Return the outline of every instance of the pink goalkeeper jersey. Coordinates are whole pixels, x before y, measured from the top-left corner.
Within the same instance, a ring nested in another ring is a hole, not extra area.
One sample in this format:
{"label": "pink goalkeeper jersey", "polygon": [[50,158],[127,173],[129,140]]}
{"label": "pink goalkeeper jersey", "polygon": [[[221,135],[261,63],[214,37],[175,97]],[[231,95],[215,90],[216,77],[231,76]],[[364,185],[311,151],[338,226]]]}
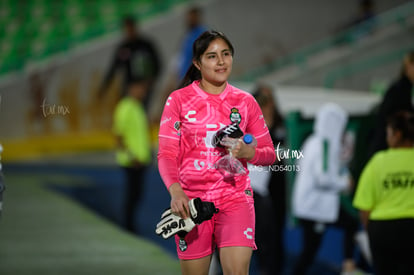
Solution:
{"label": "pink goalkeeper jersey", "polygon": [[[237,121],[240,127],[244,133],[251,133],[257,140],[256,154],[250,163],[257,165],[271,165],[275,160],[274,147],[260,108],[252,95],[228,84],[225,90],[219,95],[208,94],[199,88],[199,81],[195,81],[188,86],[173,92],[166,101],[160,124],[158,161],[160,174],[167,188],[178,181],[189,198],[199,197],[203,200],[210,201],[220,204],[225,201],[231,200],[244,195],[246,190],[251,190],[248,174],[225,178],[215,167],[215,162],[227,153],[223,148],[215,148],[212,144],[212,137],[220,128]],[[245,160],[241,161],[247,172],[247,164]]]}

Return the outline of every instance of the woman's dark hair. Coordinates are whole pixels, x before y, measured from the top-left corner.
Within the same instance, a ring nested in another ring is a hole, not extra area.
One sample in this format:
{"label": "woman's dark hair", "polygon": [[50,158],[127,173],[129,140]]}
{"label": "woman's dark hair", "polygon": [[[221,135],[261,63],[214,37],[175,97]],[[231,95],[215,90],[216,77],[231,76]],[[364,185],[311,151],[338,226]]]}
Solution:
{"label": "woman's dark hair", "polygon": [[[410,63],[413,64],[414,64],[414,50],[413,50],[409,52],[408,52],[404,58],[407,58]],[[402,77],[406,76],[406,64],[404,64],[406,62],[403,62],[403,63],[401,70],[401,75]]]}
{"label": "woman's dark hair", "polygon": [[263,92],[266,88],[267,89],[273,93],[273,89],[274,88],[269,85],[263,84],[259,84],[254,90],[252,94],[254,98],[255,98],[259,105],[261,107],[270,102],[273,102],[274,108],[274,117],[273,115],[274,122],[272,127],[275,128],[279,127],[283,127],[284,123],[284,119],[278,107],[275,103],[275,98],[273,94],[267,95]]}
{"label": "woman's dark hair", "polygon": [[387,121],[387,125],[393,129],[401,132],[401,139],[406,140],[414,142],[414,113],[405,111],[401,111],[389,117]]}
{"label": "woman's dark hair", "polygon": [[[193,60],[200,61],[202,54],[206,51],[209,46],[211,42],[217,39],[221,39],[225,41],[229,48],[233,57],[234,53],[234,49],[233,46],[228,38],[221,32],[216,31],[212,30],[203,32],[194,42],[193,45]],[[193,81],[201,79],[201,75],[200,71],[196,68],[194,64],[191,64],[179,86],[180,89],[192,83]]]}

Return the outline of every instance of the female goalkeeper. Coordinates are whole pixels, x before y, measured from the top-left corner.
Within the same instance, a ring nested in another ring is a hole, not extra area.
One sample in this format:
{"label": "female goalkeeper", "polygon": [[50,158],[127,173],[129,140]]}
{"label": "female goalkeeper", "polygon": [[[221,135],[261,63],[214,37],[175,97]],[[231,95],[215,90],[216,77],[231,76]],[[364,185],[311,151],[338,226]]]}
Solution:
{"label": "female goalkeeper", "polygon": [[[272,141],[259,106],[251,95],[231,85],[227,81],[232,69],[234,49],[231,43],[223,33],[215,31],[206,31],[193,43],[193,63],[184,78],[181,88],[171,93],[165,104],[160,124],[158,161],[160,174],[171,196],[171,211],[183,218],[187,218],[189,214],[188,204],[189,200],[198,197],[205,201],[213,202],[220,210],[213,218],[198,225],[184,237],[188,247],[182,252],[177,242],[177,253],[181,264],[182,274],[208,274],[212,254],[217,247],[224,274],[248,274],[252,252],[256,247],[254,236],[255,232],[255,222],[253,196],[247,169],[247,162],[257,165],[271,165],[276,159]],[[217,131],[231,123],[237,123],[244,133],[251,133],[257,139],[257,146],[248,146],[240,138],[232,149],[215,147],[211,139]],[[241,161],[247,173],[232,175],[221,173],[216,167],[217,160],[227,154],[227,150],[231,150],[232,155]],[[177,235],[176,242],[180,241]]]}

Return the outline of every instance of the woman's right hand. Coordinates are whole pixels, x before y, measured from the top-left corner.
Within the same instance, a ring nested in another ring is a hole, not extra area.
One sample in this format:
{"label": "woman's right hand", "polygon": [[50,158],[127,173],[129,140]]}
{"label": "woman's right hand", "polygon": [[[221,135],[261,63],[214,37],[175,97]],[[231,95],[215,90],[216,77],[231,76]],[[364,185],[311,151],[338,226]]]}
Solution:
{"label": "woman's right hand", "polygon": [[181,187],[181,186],[178,182],[173,184],[169,187],[169,191],[171,196],[171,203],[170,205],[172,213],[173,213],[179,216],[184,219],[188,218],[189,216],[189,210],[188,205],[189,199],[187,195],[186,195]]}

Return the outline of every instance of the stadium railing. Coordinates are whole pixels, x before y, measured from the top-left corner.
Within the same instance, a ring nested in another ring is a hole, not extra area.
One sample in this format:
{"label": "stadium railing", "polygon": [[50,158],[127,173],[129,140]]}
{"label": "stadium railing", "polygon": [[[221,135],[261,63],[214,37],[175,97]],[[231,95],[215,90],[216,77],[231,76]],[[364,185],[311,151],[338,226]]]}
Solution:
{"label": "stadium railing", "polygon": [[258,78],[291,65],[295,65],[301,68],[301,70],[306,70],[308,59],[314,55],[330,49],[342,44],[346,43],[351,46],[357,42],[361,36],[365,33],[373,30],[377,31],[392,24],[397,24],[402,28],[406,28],[406,19],[414,15],[414,2],[411,1],[377,15],[371,19],[363,22],[347,29],[302,48],[288,55],[278,58],[274,61],[251,70],[246,74],[241,76],[238,80],[247,82],[252,81],[256,81]]}

